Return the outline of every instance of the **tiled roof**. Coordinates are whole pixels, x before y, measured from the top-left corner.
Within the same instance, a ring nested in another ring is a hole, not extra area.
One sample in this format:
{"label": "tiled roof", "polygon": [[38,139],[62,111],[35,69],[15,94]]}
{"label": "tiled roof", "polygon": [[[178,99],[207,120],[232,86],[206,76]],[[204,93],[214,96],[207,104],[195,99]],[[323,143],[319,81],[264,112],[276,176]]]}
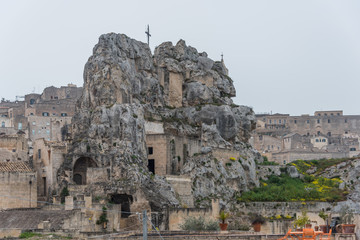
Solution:
{"label": "tiled roof", "polygon": [[22,162],[0,162],[0,172],[34,172],[31,167],[30,167],[28,163]]}
{"label": "tiled roof", "polygon": [[50,221],[51,225],[51,228],[56,229],[61,229],[65,219],[69,219],[74,213],[74,211],[59,211],[54,210],[54,211],[37,210],[10,210],[0,211],[0,229],[12,228],[29,229],[34,229],[38,228],[38,224],[44,221]]}

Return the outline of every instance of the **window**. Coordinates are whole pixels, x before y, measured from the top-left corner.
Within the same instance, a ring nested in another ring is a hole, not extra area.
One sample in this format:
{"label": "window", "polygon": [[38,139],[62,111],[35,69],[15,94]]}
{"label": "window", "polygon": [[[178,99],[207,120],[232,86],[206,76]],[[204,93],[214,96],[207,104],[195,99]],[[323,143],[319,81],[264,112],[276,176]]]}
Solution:
{"label": "window", "polygon": [[38,159],[41,159],[41,149],[38,149]]}
{"label": "window", "polygon": [[281,118],[279,121],[279,124],[281,124]]}
{"label": "window", "polygon": [[331,113],[331,116],[333,116],[333,113]]}
{"label": "window", "polygon": [[48,112],[44,112],[43,111],[42,116],[49,116],[49,113]]}
{"label": "window", "polygon": [[286,120],[284,120],[283,122],[285,125],[286,121]]}
{"label": "window", "polygon": [[317,119],[317,123],[320,123],[320,119]]}
{"label": "window", "polygon": [[30,105],[31,105],[35,103],[35,99],[30,99]]}
{"label": "window", "polygon": [[274,120],[274,124],[276,124],[276,122],[278,121]]}
{"label": "window", "polygon": [[326,116],[327,116],[327,113],[323,114]]}
{"label": "window", "polygon": [[356,151],[356,148],[350,148],[350,151]]}
{"label": "window", "polygon": [[284,166],[286,164],[286,160],[284,160],[283,162]]}
{"label": "window", "polygon": [[317,135],[320,135],[320,131],[319,132],[318,130]]}
{"label": "window", "polygon": [[318,115],[319,116],[321,116],[320,112]]}
{"label": "window", "polygon": [[35,135],[35,130],[32,130],[32,134]]}
{"label": "window", "polygon": [[319,139],[316,139],[316,142],[319,142]]}
{"label": "window", "polygon": [[345,134],[348,134],[348,131],[345,131]]}
{"label": "window", "polygon": [[20,121],[18,124],[18,130],[22,130],[22,123]]}
{"label": "window", "polygon": [[35,113],[30,113],[30,116],[33,116],[34,114]]}
{"label": "window", "polygon": [[337,113],[337,116],[340,116],[340,113]]}
{"label": "window", "polygon": [[66,115],[67,117],[67,113],[61,113],[61,116],[65,117]]}
{"label": "window", "polygon": [[309,134],[311,133],[307,132],[307,136],[311,135]]}
{"label": "window", "polygon": [[307,120],[307,124],[311,123],[309,122],[311,121]]}
{"label": "window", "polygon": [[33,120],[32,125],[36,125],[36,122],[34,121]]}
{"label": "window", "polygon": [[148,147],[148,153],[149,155],[153,154],[153,147]]}
{"label": "window", "polygon": [[45,131],[47,132],[45,133],[50,134],[50,131],[48,130]]}
{"label": "window", "polygon": [[328,132],[327,135],[330,136],[331,136],[331,132]]}
{"label": "window", "polygon": [[2,122],[1,125],[2,128],[5,128],[5,122]]}
{"label": "window", "polygon": [[326,142],[326,139],[322,139],[322,142]]}
{"label": "window", "polygon": [[330,119],[328,119],[328,123],[330,123]]}
{"label": "window", "polygon": [[347,119],[343,120],[346,122],[344,123],[347,123]]}
{"label": "window", "polygon": [[271,118],[269,121],[269,124],[273,123],[272,122]]}
{"label": "window", "polygon": [[294,124],[297,124],[297,120],[294,120]]}

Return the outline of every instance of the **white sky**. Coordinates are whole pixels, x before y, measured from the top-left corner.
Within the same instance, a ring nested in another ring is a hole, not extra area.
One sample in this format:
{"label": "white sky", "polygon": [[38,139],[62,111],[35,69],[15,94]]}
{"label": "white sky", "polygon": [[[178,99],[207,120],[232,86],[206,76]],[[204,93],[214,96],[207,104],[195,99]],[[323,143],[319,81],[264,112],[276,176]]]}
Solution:
{"label": "white sky", "polygon": [[254,107],[255,112],[278,112],[296,115],[307,113],[312,114],[316,110],[344,110],[344,114],[360,114],[358,105],[360,98],[360,0],[216,0],[183,0],[179,1],[165,0],[123,1],[100,0],[22,1],[0,1],[0,98],[14,100],[16,95],[24,95],[34,91],[40,93],[44,87],[53,85],[59,87],[71,82],[83,86],[83,68],[101,34],[111,32],[123,33],[140,41],[146,42],[145,27],[149,23],[152,36],[150,43],[152,50],[163,41],[171,41],[175,44],[180,39],[184,39],[188,45],[195,47],[199,52],[206,51],[211,59],[219,60],[222,52],[237,91],[235,103]]}

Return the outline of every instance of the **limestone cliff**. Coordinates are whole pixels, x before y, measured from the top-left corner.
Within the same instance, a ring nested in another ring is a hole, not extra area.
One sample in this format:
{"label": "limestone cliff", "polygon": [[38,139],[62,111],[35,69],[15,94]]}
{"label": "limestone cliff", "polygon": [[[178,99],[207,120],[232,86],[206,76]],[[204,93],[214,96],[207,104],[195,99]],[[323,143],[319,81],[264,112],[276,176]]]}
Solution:
{"label": "limestone cliff", "polygon": [[[195,142],[190,146],[184,145],[182,158],[173,154],[176,144],[173,139],[165,144],[170,149],[165,161],[167,161],[164,174],[185,174],[191,177],[193,184],[193,194],[198,206],[208,206],[210,198],[221,198],[224,205],[233,201],[239,193],[259,184],[255,169],[255,160],[261,161],[261,156],[246,143],[255,125],[255,118],[251,107],[233,105],[231,97],[235,96],[235,89],[224,63],[211,60],[206,53],[198,53],[196,49],[188,46],[181,39],[174,47],[171,42],[166,42],[157,47],[153,56],[147,45],[121,34],[110,33],[101,36],[85,66],[83,95],[78,102],[75,116],[73,120],[73,143],[65,162],[58,174],[65,184],[83,183],[85,192],[97,193],[107,195],[117,193],[135,196],[135,201],[146,200],[152,209],[159,209],[167,205],[177,206],[179,203],[170,185],[161,176],[151,174],[148,169],[147,144],[147,131],[144,127],[150,123],[159,124],[161,130],[155,134],[179,138]],[[220,155],[233,156],[230,168],[229,157],[218,159]]]}

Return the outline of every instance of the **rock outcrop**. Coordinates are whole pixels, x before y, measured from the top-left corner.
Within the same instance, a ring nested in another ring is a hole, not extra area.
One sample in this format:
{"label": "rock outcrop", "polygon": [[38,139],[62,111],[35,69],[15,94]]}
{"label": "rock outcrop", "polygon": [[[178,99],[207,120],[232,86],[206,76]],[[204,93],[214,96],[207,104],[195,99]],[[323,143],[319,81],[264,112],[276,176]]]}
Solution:
{"label": "rock outcrop", "polygon": [[[165,42],[156,48],[153,56],[147,44],[131,39],[127,35],[111,33],[101,36],[85,66],[83,95],[78,102],[75,116],[73,120],[73,143],[65,162],[60,170],[58,175],[64,184],[85,184],[84,191],[88,193],[105,195],[118,194],[126,194],[134,197],[134,202],[147,202],[151,208],[158,210],[166,206],[175,206],[179,204],[171,187],[163,177],[151,174],[148,170],[145,123],[159,123],[165,135],[176,136],[197,141],[199,146],[196,156],[191,156],[184,152],[181,168],[177,173],[189,175],[193,181],[193,194],[199,206],[208,206],[210,198],[221,198],[223,206],[235,201],[237,194],[259,184],[255,169],[255,160],[261,161],[261,156],[246,143],[255,125],[255,115],[250,107],[234,105],[231,97],[235,97],[235,89],[233,83],[223,62],[210,60],[206,53],[198,53],[195,48],[187,46],[182,39],[174,46],[169,42]],[[233,153],[236,160],[231,163],[231,167],[223,161],[216,160],[216,149]]]}

